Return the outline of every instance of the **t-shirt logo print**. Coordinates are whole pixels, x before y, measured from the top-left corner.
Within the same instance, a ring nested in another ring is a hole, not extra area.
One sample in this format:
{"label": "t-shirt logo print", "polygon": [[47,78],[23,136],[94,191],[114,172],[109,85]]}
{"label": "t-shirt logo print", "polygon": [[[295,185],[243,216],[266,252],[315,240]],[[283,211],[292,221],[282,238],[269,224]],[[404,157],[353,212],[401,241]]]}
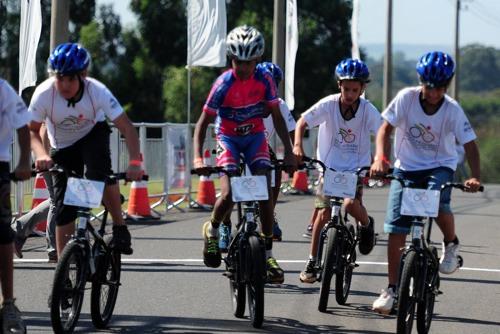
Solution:
{"label": "t-shirt logo print", "polygon": [[414,138],[417,138],[422,137],[422,140],[427,143],[433,142],[435,138],[434,134],[432,134],[430,126],[426,126],[421,123],[413,125],[409,130],[409,134]]}
{"label": "t-shirt logo print", "polygon": [[340,128],[338,133],[337,136],[337,142],[340,143],[347,142],[345,143],[350,143],[354,142],[356,137],[354,133],[353,133],[351,129],[348,129]]}

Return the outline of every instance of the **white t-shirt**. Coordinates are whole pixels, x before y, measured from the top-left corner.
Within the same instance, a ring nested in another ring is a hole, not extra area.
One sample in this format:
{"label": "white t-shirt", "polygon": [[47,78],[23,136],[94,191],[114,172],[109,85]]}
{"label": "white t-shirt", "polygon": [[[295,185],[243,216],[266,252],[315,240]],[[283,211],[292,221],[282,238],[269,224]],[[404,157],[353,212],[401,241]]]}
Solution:
{"label": "white t-shirt", "polygon": [[123,113],[122,107],[105,85],[92,78],[85,78],[83,81],[85,86],[82,99],[73,106],[68,106],[68,101],[58,93],[55,87],[55,77],[50,77],[38,86],[34,93],[29,107],[33,120],[37,122],[46,122],[48,136],[52,147],[57,148],[64,148],[70,146],[89,133],[97,122],[105,121],[106,117],[112,121]]}
{"label": "white t-shirt", "polygon": [[10,162],[11,158],[10,153],[10,149],[13,139],[13,132],[18,129],[26,125],[30,122],[30,115],[22,99],[17,94],[7,81],[0,79],[0,161],[6,162]]}
{"label": "white t-shirt", "polygon": [[[296,124],[295,120],[288,107],[285,101],[279,98],[279,108],[286,125],[288,132],[291,132],[295,130]],[[267,116],[269,117],[264,118],[263,122],[265,127],[265,135],[268,140],[272,137],[275,131],[275,127],[273,122],[272,115]]]}
{"label": "white t-shirt", "polygon": [[447,95],[439,110],[434,115],[426,115],[421,105],[419,99],[422,87],[410,87],[400,91],[381,116],[395,128],[394,151],[395,162],[394,166],[403,170],[412,171],[430,169],[442,166],[455,170],[458,161],[456,143],[462,145],[474,140],[476,136],[464,112],[457,102]]}
{"label": "white t-shirt", "polygon": [[380,114],[374,106],[364,98],[360,98],[359,106],[354,118],[348,121],[343,118],[340,111],[340,94],[336,94],[327,96],[319,101],[305,112],[302,115],[310,128],[320,125],[320,130],[318,134],[318,157],[329,167],[339,171],[353,171],[361,167],[370,166],[371,162],[371,150],[370,137],[377,132],[382,122]]}

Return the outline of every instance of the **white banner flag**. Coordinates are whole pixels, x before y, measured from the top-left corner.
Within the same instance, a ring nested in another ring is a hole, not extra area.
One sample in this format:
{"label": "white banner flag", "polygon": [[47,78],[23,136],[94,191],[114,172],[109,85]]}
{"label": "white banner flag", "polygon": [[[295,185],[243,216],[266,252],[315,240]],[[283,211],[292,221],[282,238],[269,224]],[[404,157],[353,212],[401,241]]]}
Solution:
{"label": "white banner flag", "polygon": [[285,100],[290,110],[294,110],[294,80],[295,66],[296,54],[298,47],[298,29],[297,6],[297,0],[287,0],[286,5],[286,36],[285,59]]}
{"label": "white banner flag", "polygon": [[352,43],[351,56],[354,59],[360,59],[360,56],[358,40],[359,30],[358,30],[359,8],[359,0],[354,0],[353,3],[353,8],[351,24],[351,39]]}
{"label": "white banner flag", "polygon": [[24,88],[36,85],[37,76],[36,69],[36,54],[41,32],[42,20],[40,0],[21,0],[21,13],[20,28],[19,51],[19,94],[21,94]]}
{"label": "white banner flag", "polygon": [[188,19],[188,49],[187,62],[188,66],[207,66],[222,67],[226,65],[226,50],[225,41],[227,28],[226,25],[226,15],[225,0],[189,0],[187,13]]}

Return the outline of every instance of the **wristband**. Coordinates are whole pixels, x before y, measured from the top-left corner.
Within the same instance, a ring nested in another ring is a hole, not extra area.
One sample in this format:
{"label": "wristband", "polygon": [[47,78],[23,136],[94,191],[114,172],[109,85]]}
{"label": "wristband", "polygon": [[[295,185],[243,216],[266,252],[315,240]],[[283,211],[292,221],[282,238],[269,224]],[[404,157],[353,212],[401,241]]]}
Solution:
{"label": "wristband", "polygon": [[376,161],[380,160],[388,165],[390,165],[391,164],[390,159],[389,161],[385,155],[380,156],[382,157],[377,156],[376,158],[375,156],[375,161]]}
{"label": "wristband", "polygon": [[129,163],[130,166],[136,166],[140,167],[142,165],[142,161],[140,160],[130,160]]}

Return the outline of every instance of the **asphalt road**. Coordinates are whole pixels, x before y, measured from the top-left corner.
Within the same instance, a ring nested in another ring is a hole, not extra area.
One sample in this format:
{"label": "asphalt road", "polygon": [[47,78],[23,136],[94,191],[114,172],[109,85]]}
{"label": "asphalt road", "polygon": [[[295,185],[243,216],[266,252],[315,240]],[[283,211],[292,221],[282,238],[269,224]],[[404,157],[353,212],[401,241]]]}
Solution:
{"label": "asphalt road", "polygon": [[[248,320],[233,318],[228,280],[222,276],[222,269],[206,269],[201,260],[201,225],[210,215],[206,212],[181,212],[174,210],[165,215],[165,221],[131,225],[135,254],[123,258],[122,281],[117,304],[108,333],[244,333],[265,332],[286,333],[394,333],[396,324],[394,316],[381,316],[371,311],[371,304],[386,284],[386,252],[387,236],[382,233],[387,194],[387,189],[366,189],[364,201],[371,215],[375,218],[380,241],[369,256],[358,255],[359,266],[354,273],[350,295],[346,306],[337,305],[332,295],[327,313],[318,313],[319,284],[302,284],[298,278],[309,252],[309,240],[301,237],[310,216],[313,196],[281,196],[277,212],[284,234],[282,243],[275,243],[274,253],[286,273],[285,285],[266,286],[264,326],[261,330],[253,329]],[[442,276],[441,287],[444,294],[439,296],[435,309],[436,314],[431,329],[431,333],[500,333],[500,232],[498,228],[500,220],[500,185],[487,185],[484,194],[467,194],[455,190],[451,199],[456,216],[457,231],[461,241],[464,267],[452,276]],[[52,280],[54,265],[45,262],[44,239],[34,238],[27,241],[24,259],[15,262],[15,291],[19,308],[23,310],[29,333],[52,333],[47,299]],[[77,331],[82,333],[97,332],[90,323],[89,291],[86,295]],[[436,228],[433,233],[433,240],[439,242],[442,236]]]}

